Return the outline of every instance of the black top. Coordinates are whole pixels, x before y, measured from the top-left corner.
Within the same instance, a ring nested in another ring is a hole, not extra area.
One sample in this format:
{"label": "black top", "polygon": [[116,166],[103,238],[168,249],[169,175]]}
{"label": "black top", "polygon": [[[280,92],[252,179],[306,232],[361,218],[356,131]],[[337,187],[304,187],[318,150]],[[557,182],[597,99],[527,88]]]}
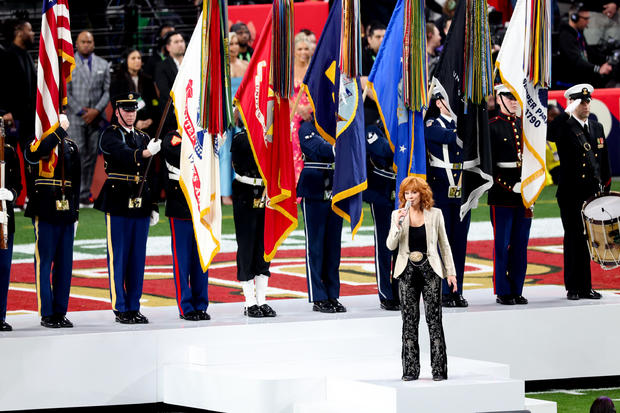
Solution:
{"label": "black top", "polygon": [[5,187],[13,193],[13,201],[6,201],[6,205],[8,216],[8,233],[10,234],[15,232],[14,207],[15,203],[22,189],[19,159],[16,152],[12,146],[5,144]]}
{"label": "black top", "polygon": [[427,253],[427,248],[425,224],[418,227],[410,226],[409,229],[409,249],[411,252],[418,251],[423,253]]}

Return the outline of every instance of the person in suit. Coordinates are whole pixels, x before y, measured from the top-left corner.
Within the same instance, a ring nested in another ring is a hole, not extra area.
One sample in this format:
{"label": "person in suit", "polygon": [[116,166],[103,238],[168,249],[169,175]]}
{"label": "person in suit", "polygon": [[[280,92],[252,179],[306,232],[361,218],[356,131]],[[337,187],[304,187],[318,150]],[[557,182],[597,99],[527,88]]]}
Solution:
{"label": "person in suit", "polygon": [[464,269],[466,257],[467,239],[470,224],[471,214],[469,210],[462,221],[460,217],[461,197],[461,176],[463,157],[463,144],[456,132],[456,122],[441,95],[440,91],[436,89],[431,102],[431,109],[427,114],[424,134],[426,139],[428,166],[427,173],[427,180],[433,192],[435,204],[442,211],[456,269],[458,290],[453,294],[448,287],[446,280],[443,281],[442,298],[442,306],[447,307],[468,307],[468,302],[463,296]]}
{"label": "person in suit", "polygon": [[381,128],[374,124],[366,127],[366,142],[367,164],[368,187],[362,194],[364,201],[369,203],[374,224],[375,256],[375,268],[380,306],[383,310],[399,311],[398,290],[397,279],[391,280],[392,252],[386,247],[386,241],[390,225],[390,218],[394,207],[396,175],[393,170],[393,153],[387,138]]}
{"label": "person in suit", "polygon": [[589,84],[578,84],[568,89],[564,94],[569,104],[564,112],[556,117],[549,125],[548,139],[556,143],[560,162],[560,179],[556,194],[564,231],[563,249],[564,269],[564,279],[568,300],[589,299],[600,299],[602,294],[592,289],[590,258],[581,214],[583,203],[591,197],[608,193],[611,185],[611,175],[607,143],[602,125],[589,117],[591,96],[594,88]]}
{"label": "person in suit", "polygon": [[327,313],[346,312],[346,308],[338,301],[340,293],[340,283],[339,270],[341,251],[342,218],[333,211],[331,206],[335,156],[335,148],[323,139],[315,128],[313,120],[302,122],[299,130],[300,144],[305,160],[297,186],[297,195],[302,198],[301,204],[304,221],[304,226],[306,246],[306,271],[309,302],[313,302],[313,311]]}
{"label": "person in suit", "polygon": [[72,81],[68,83],[67,92],[67,115],[71,125],[68,133],[77,144],[80,152],[82,167],[82,180],[80,192],[80,203],[86,206],[92,205],[90,189],[92,182],[98,149],[97,145],[100,132],[100,123],[103,118],[103,113],[109,101],[110,75],[110,64],[102,58],[94,54],[95,46],[92,34],[87,31],[83,31],[77,36],[76,47],[75,68],[72,73]]}
{"label": "person in suit", "polygon": [[403,323],[402,334],[402,345],[403,381],[417,380],[420,373],[420,360],[418,338],[418,328],[420,316],[419,301],[422,294],[425,306],[425,316],[429,329],[431,353],[431,361],[433,381],[447,380],[447,361],[445,339],[442,323],[441,288],[441,280],[445,278],[453,292],[457,290],[456,273],[441,210],[433,207],[433,195],[429,186],[422,178],[410,176],[402,181],[399,190],[399,209],[392,212],[390,230],[385,244],[391,250],[398,250],[394,271],[394,276],[399,279],[400,303]]}
{"label": "person in suit", "polygon": [[493,165],[493,184],[488,193],[488,201],[492,226],[494,231],[494,263],[493,280],[497,303],[504,305],[527,304],[528,300],[522,294],[527,266],[527,248],[532,218],[532,209],[524,207],[521,192],[521,172],[523,145],[520,118],[516,116],[519,105],[515,97],[505,85],[501,84],[495,87],[499,111],[498,115],[489,120],[489,127]]}
{"label": "person in suit", "polygon": [[11,331],[12,327],[6,322],[7,298],[10,280],[10,275],[15,227],[14,206],[17,198],[22,189],[20,166],[19,160],[15,149],[10,144],[4,143],[4,155],[5,167],[4,174],[5,186],[0,188],[0,201],[5,201],[6,209],[0,213],[0,224],[4,223],[7,224],[7,249],[0,249],[0,331]]}
{"label": "person in suit", "polygon": [[73,244],[79,216],[79,200],[81,173],[80,155],[77,144],[68,138],[66,132],[69,128],[69,123],[65,115],[60,115],[60,125],[56,130],[27,147],[24,157],[28,180],[28,202],[24,216],[32,218],[35,237],[35,279],[37,287],[37,299],[42,326],[49,328],[70,328],[74,325],[66,317],[70,291],[73,257]]}
{"label": "person in suit", "polygon": [[147,170],[149,159],[160,151],[162,140],[149,140],[148,135],[134,127],[139,96],[136,92],[114,97],[115,113],[119,123],[110,126],[102,133],[99,143],[105,161],[107,178],[95,203],[95,208],[105,213],[109,280],[111,301],[116,321],[123,324],[145,324],[149,321],[140,311],[140,299],[142,292],[146,255],[146,245],[149,227],[156,224],[159,220],[156,189],[152,185],[153,169]]}
{"label": "person in suit", "polygon": [[[154,80],[159,91],[161,104],[165,105],[169,98],[172,87],[185,53],[186,47],[185,41],[181,33],[174,31],[169,31],[164,38],[165,48],[169,56],[156,67]],[[174,107],[171,105],[165,121],[163,132],[165,133],[177,129],[177,125]]]}

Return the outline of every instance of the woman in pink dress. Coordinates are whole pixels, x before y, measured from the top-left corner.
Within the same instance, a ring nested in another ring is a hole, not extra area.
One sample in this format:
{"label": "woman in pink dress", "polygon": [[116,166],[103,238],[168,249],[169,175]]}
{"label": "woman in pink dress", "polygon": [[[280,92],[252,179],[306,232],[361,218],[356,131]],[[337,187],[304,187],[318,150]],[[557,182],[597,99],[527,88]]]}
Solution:
{"label": "woman in pink dress", "polygon": [[[295,174],[296,184],[304,165],[299,140],[298,132],[300,124],[304,121],[311,120],[312,108],[308,99],[305,93],[303,93],[295,110],[291,125],[291,129],[293,142],[293,153]],[[311,57],[310,42],[306,34],[300,32],[295,36],[294,43],[295,48],[294,65],[294,94],[291,100],[291,108],[301,90],[301,85],[307,70]]]}

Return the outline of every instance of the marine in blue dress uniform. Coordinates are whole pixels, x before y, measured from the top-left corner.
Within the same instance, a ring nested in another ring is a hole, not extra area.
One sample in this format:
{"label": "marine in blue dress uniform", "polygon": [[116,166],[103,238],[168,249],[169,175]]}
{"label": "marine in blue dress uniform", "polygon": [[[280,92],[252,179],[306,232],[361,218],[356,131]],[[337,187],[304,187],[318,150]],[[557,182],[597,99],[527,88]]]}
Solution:
{"label": "marine in blue dress uniform", "polygon": [[157,154],[161,147],[161,140],[150,140],[147,134],[133,127],[136,117],[138,93],[114,97],[114,105],[118,123],[110,126],[102,134],[99,141],[99,147],[104,157],[106,171],[108,176],[95,203],[95,208],[105,212],[107,239],[107,254],[111,301],[116,321],[125,324],[145,324],[149,321],[140,311],[140,299],[142,291],[146,254],[146,247],[149,225],[155,225],[159,219],[156,192],[152,184],[152,170],[145,176],[149,158]]}
{"label": "marine in blue dress uniform", "polygon": [[181,137],[177,131],[172,131],[163,138],[162,145],[162,153],[167,171],[166,192],[166,206],[165,213],[169,220],[171,232],[171,242],[174,282],[178,309],[180,318],[192,321],[209,320],[211,316],[206,312],[209,303],[208,298],[208,271],[203,271],[201,265],[189,206],[179,183],[180,173]]}
{"label": "marine in blue dress uniform", "polygon": [[341,251],[342,218],[335,213],[331,207],[335,156],[334,147],[322,138],[316,129],[312,121],[306,121],[301,124],[299,129],[300,145],[304,158],[304,166],[297,185],[297,195],[303,198],[301,204],[304,220],[306,247],[306,270],[309,301],[313,303],[313,310],[326,313],[346,312],[346,308],[338,301],[340,290],[339,270]]}
{"label": "marine in blue dress uniform", "polygon": [[515,116],[518,106],[516,99],[505,85],[495,86],[500,113],[489,121],[493,168],[493,185],[488,192],[488,201],[494,233],[494,263],[493,280],[497,303],[505,305],[527,304],[528,300],[522,294],[527,266],[527,248],[532,218],[532,210],[524,207],[520,191],[523,144],[520,118]]}
{"label": "marine in blue dress uniform", "polygon": [[468,307],[468,302],[463,296],[464,271],[466,258],[467,238],[470,224],[471,214],[469,210],[462,221],[460,217],[461,197],[461,176],[463,161],[462,148],[463,144],[457,135],[456,130],[457,125],[439,91],[435,91],[431,105],[434,111],[429,111],[425,127],[425,134],[428,159],[427,180],[433,192],[435,204],[442,212],[455,266],[458,286],[457,292],[452,292],[445,279],[443,280],[442,293],[442,306],[447,307]]}
{"label": "marine in blue dress uniform", "polygon": [[7,223],[7,249],[0,249],[0,331],[11,331],[12,327],[6,322],[7,298],[9,286],[12,255],[14,234],[15,230],[14,205],[17,198],[22,189],[19,159],[15,150],[11,145],[4,144],[4,160],[5,164],[4,175],[4,187],[0,188],[0,201],[5,201],[6,209],[0,213],[0,223]]}
{"label": "marine in blue dress uniform", "polygon": [[399,311],[399,304],[397,279],[391,279],[391,268],[393,253],[385,246],[391,223],[391,214],[394,208],[396,175],[393,170],[393,152],[383,131],[375,123],[366,127],[367,169],[368,187],[363,193],[363,200],[369,203],[374,225],[375,255],[375,268],[380,305],[384,310]]}
{"label": "marine in blue dress uniform", "polygon": [[275,317],[276,313],[266,302],[266,292],[270,275],[270,263],[264,260],[265,204],[265,187],[253,154],[245,128],[233,135],[231,146],[231,157],[235,178],[232,185],[233,213],[236,237],[238,247],[236,256],[237,270],[237,279],[241,284],[245,298],[244,315],[254,318]]}
{"label": "marine in blue dress uniform", "polygon": [[[41,316],[41,325],[50,328],[69,328],[74,326],[66,317],[70,291],[73,257],[73,246],[79,211],[79,195],[81,180],[81,167],[77,144],[66,137],[69,123],[65,116],[61,115],[62,119],[55,131],[27,147],[25,151],[25,163],[28,179],[28,200],[25,216],[32,218],[35,235],[35,275],[37,290],[38,309]],[[46,171],[45,163],[56,149],[58,158],[53,171]]]}

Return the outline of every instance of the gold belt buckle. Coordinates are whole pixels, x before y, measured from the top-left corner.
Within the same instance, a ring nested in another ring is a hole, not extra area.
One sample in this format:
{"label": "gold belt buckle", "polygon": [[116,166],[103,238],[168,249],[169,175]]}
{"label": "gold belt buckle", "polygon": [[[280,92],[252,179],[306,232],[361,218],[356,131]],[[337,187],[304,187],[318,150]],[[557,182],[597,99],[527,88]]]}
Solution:
{"label": "gold belt buckle", "polygon": [[332,198],[332,192],[331,190],[327,190],[325,191],[324,192],[324,200],[331,200]]}
{"label": "gold belt buckle", "polygon": [[460,198],[461,196],[461,188],[457,186],[449,186],[448,193],[448,198]]}
{"label": "gold belt buckle", "polygon": [[409,259],[414,263],[419,263],[424,258],[424,254],[422,252],[418,251],[414,251],[409,254]]}
{"label": "gold belt buckle", "polygon": [[132,209],[141,208],[142,204],[142,199],[141,197],[137,197],[135,198],[130,198],[129,201],[128,208]]}
{"label": "gold belt buckle", "polygon": [[265,202],[264,198],[255,198],[253,201],[253,208],[265,208]]}
{"label": "gold belt buckle", "polygon": [[65,199],[60,199],[62,200],[56,200],[56,210],[59,211],[68,211],[69,209],[69,201]]}

